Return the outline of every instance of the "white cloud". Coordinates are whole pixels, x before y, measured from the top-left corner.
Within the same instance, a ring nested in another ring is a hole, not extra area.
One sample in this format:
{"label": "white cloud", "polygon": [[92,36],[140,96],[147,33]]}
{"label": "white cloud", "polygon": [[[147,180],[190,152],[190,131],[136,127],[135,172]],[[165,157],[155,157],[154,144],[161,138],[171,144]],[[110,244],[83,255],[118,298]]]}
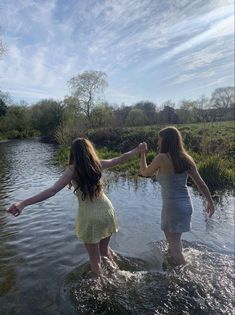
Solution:
{"label": "white cloud", "polygon": [[177,55],[192,49],[199,46],[206,42],[225,37],[230,36],[230,40],[232,39],[232,35],[234,34],[233,24],[234,20],[234,16],[231,16],[218,22],[210,28],[210,29],[203,32],[194,36],[194,37],[188,39],[174,48],[168,51],[160,57],[143,67],[142,70],[148,70],[148,69],[166,61],[176,56]]}
{"label": "white cloud", "polygon": [[192,91],[204,89],[204,90],[209,87],[213,87],[212,86],[216,88],[216,87],[220,87],[226,85],[224,86],[228,85],[227,81],[229,80],[227,79],[232,79],[234,82],[234,75],[227,75],[229,76],[224,76],[211,81],[210,83],[203,84],[197,85],[189,90],[190,91]]}
{"label": "white cloud", "polygon": [[143,99],[143,97],[135,93],[136,94],[131,94],[124,90],[119,89],[119,90],[111,88],[110,87],[107,91],[106,95],[113,99],[116,102],[120,104],[121,103],[128,103],[126,104],[137,102],[135,101],[139,100]]}
{"label": "white cloud", "polygon": [[184,74],[178,77],[174,82],[174,84],[180,84],[184,82],[187,82],[191,80],[207,78],[213,77],[215,74],[215,72],[210,70],[211,71],[203,71],[191,73]]}
{"label": "white cloud", "polygon": [[[138,96],[142,99],[150,98],[146,93],[156,93],[156,89],[146,87],[151,85],[150,73],[156,72],[155,81],[158,73],[164,73],[166,67],[174,73],[168,72],[158,78],[159,83],[166,81],[175,82],[178,86],[186,80],[194,81],[199,78],[198,69],[203,73],[211,73],[210,77],[214,78],[225,69],[233,51],[231,40],[233,32],[233,2],[229,0],[197,0],[193,1],[151,0],[103,0],[71,1],[61,2],[54,0],[47,1],[25,0],[10,0],[4,2],[2,9],[2,23],[4,27],[3,34],[9,50],[9,54],[0,61],[0,86],[8,90],[22,92],[27,97],[35,92],[35,97],[44,94],[62,95],[67,93],[66,82],[74,75],[84,70],[94,69],[106,71],[113,85],[112,89],[120,92],[113,93],[109,90],[108,97],[112,99],[123,98],[130,101]],[[214,64],[221,64],[217,72],[212,75]],[[160,85],[157,91],[162,91]],[[141,81],[142,87],[138,88]]]}

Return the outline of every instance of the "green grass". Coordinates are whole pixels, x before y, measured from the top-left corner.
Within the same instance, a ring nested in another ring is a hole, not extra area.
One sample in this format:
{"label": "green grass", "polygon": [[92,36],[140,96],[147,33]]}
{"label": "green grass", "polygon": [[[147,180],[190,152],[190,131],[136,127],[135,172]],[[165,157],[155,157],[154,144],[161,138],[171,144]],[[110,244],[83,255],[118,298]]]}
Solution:
{"label": "green grass", "polygon": [[[219,153],[225,155],[235,155],[234,130],[234,124],[231,120],[226,122],[204,123],[178,125],[174,125],[181,131],[186,148],[195,152],[199,152],[208,154],[212,153]],[[117,152],[124,152],[136,146],[140,142],[147,141],[150,150],[156,150],[156,142],[158,131],[167,125],[154,125],[154,126],[120,128],[109,129],[111,128],[102,128],[93,130],[89,130],[86,136],[98,146],[106,147]]]}
{"label": "green grass", "polygon": [[[180,125],[175,125],[182,133],[186,148],[196,161],[200,174],[211,189],[222,189],[232,187],[235,183],[235,171],[233,166],[235,153],[234,132],[234,121],[225,122],[207,123]],[[110,129],[110,128],[91,130],[86,135],[95,145],[100,159],[107,159],[115,157],[133,148],[141,142],[146,141],[150,149],[147,155],[147,162],[150,163],[156,154],[156,140],[158,131],[164,127],[162,124],[156,126],[152,126]],[[139,158],[137,157],[125,163],[112,168],[112,171],[119,172],[120,175],[135,176],[139,176]],[[62,164],[67,164],[69,148],[63,147],[58,152],[57,160]]]}
{"label": "green grass", "polygon": [[208,186],[213,189],[222,188],[227,188],[232,187],[235,183],[235,171],[231,164],[230,164],[228,160],[223,160],[220,156],[216,155],[211,155],[213,156],[208,156],[203,159],[198,163],[198,167],[200,175],[204,178]]}

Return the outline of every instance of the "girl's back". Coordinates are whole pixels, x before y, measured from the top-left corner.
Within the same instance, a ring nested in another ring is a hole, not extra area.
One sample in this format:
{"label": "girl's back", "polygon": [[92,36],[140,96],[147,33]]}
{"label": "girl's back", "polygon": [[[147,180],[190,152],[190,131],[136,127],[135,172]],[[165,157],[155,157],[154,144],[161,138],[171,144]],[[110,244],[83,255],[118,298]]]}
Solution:
{"label": "girl's back", "polygon": [[161,153],[160,155],[161,159],[160,168],[157,174],[157,179],[161,187],[163,202],[168,202],[169,204],[169,200],[184,200],[188,201],[189,197],[187,185],[187,180],[188,176],[186,171],[185,171],[181,173],[175,173],[173,164],[170,156],[166,153]]}
{"label": "girl's back", "polygon": [[80,189],[76,189],[77,183],[73,180],[72,182],[73,186],[76,190],[75,193],[78,199],[79,203],[79,207],[77,215],[76,224],[76,233],[78,237],[86,243],[94,243],[99,242],[99,240],[107,237],[114,232],[118,232],[118,226],[115,214],[115,211],[111,202],[102,190],[99,196],[95,197],[91,200],[89,196],[83,197],[83,194]]}
{"label": "girl's back", "polygon": [[163,174],[160,172],[158,172],[157,177],[158,182],[161,186],[162,192],[162,198],[165,200],[170,199],[181,199],[181,200],[189,197],[188,192],[187,184],[187,180],[188,176],[186,172],[180,173],[167,174]]}

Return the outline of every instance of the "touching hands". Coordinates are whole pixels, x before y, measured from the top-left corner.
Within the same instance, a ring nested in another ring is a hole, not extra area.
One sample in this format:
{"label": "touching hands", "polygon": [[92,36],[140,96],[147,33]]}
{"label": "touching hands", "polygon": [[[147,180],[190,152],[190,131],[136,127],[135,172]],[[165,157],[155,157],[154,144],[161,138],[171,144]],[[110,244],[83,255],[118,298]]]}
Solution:
{"label": "touching hands", "polygon": [[19,216],[21,213],[24,207],[22,201],[18,201],[20,202],[17,202],[11,205],[9,209],[7,211],[13,215],[15,216]]}
{"label": "touching hands", "polygon": [[142,153],[146,153],[148,151],[148,147],[146,142],[142,142],[144,143],[140,143],[139,146],[139,152]]}

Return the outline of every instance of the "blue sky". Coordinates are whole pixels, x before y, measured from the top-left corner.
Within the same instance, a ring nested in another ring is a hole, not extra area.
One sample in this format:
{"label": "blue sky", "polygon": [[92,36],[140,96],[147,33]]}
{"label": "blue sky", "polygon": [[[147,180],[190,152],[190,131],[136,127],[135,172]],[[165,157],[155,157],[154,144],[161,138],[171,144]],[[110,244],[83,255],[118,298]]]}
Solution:
{"label": "blue sky", "polygon": [[0,89],[8,93],[17,101],[23,99],[30,103],[46,98],[62,99],[66,95],[71,94],[66,83],[70,78],[86,70],[100,70],[106,72],[109,86],[105,91],[105,99],[111,103],[131,105],[140,100],[149,100],[158,104],[169,99],[177,102],[183,99],[195,99],[203,95],[209,96],[215,88],[234,85],[233,65],[234,61],[234,9],[233,0],[96,0],[0,0],[0,23],[2,37],[8,48],[8,54],[0,59]]}

